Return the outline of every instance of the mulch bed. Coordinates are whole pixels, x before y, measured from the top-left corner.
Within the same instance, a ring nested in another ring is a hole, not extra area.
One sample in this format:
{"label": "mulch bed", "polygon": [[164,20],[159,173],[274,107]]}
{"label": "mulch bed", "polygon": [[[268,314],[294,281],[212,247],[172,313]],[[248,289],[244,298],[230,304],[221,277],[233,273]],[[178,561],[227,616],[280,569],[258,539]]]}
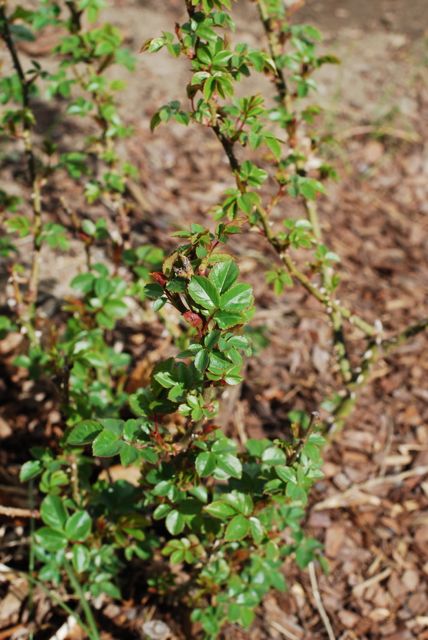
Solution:
{"label": "mulch bed", "polygon": [[[343,433],[328,448],[324,467],[325,477],[314,488],[306,530],[323,542],[331,573],[317,576],[319,592],[337,640],[428,640],[428,351],[428,336],[420,335],[378,365]],[[427,301],[428,161],[423,143],[428,111],[428,91],[419,88],[416,102],[418,118],[415,128],[420,141],[408,142],[393,136],[351,135],[355,119],[346,123],[351,133],[334,157],[342,180],[330,187],[329,195],[319,203],[326,235],[333,249],[341,256],[344,274],[339,295],[347,304],[372,321],[378,318],[389,332],[423,316]],[[248,363],[246,382],[221,414],[225,428],[239,435],[243,428],[248,437],[281,435],[287,411],[296,408],[312,411],[332,388],[335,374],[329,359],[330,332],[319,307],[297,288],[276,299],[262,277],[267,258],[262,239],[249,233],[244,242],[230,248],[239,254],[242,274],[254,285],[258,306],[255,323],[264,326],[271,343]],[[136,121],[136,133],[127,148],[141,175],[133,193],[136,203],[133,232],[141,243],[149,241],[171,248],[170,230],[193,221],[207,221],[206,212],[230,182],[227,166],[215,140],[197,130],[165,127],[151,137],[146,125],[161,92],[152,78],[142,120]],[[60,420],[56,403],[43,381],[32,386],[12,364],[13,355],[24,345],[17,334],[0,342],[0,405],[0,504],[27,506],[28,494],[17,482],[18,466],[27,458],[29,447],[40,442],[56,442]],[[289,563],[284,569],[289,589],[285,594],[271,593],[264,603],[250,632],[228,627],[224,640],[321,640],[328,637],[308,574]],[[164,620],[173,637],[183,637],[173,612],[152,610],[148,602],[129,599],[122,605],[106,605],[102,614],[107,638],[139,638],[137,630],[147,617]],[[0,583],[0,639],[26,637],[25,585],[6,577]],[[1,520],[0,562],[26,568],[25,522]],[[37,639],[48,638],[64,621],[59,614],[49,613],[49,602],[39,599]],[[130,337],[130,346],[141,359],[162,345],[161,335],[149,324],[142,329],[144,347],[138,339]],[[61,186],[64,199],[75,200],[72,181]],[[71,255],[64,267],[65,273],[76,267],[79,258]],[[357,354],[362,344],[356,333],[350,344]],[[51,272],[54,258],[46,256],[45,273]]]}

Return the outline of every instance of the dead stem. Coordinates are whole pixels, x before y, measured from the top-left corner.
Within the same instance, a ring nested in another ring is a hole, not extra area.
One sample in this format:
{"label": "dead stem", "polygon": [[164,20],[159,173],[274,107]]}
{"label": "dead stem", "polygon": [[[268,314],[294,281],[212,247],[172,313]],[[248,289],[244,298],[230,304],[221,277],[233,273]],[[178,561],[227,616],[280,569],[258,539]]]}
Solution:
{"label": "dead stem", "polygon": [[335,635],[333,629],[326,611],[324,607],[319,589],[318,584],[315,565],[313,561],[309,563],[308,568],[312,591],[314,598],[316,606],[323,624],[328,636],[329,640],[335,640]]}
{"label": "dead stem", "polygon": [[40,514],[38,510],[24,509],[23,508],[7,507],[0,504],[0,515],[13,518],[17,517],[18,518],[30,518],[30,519],[34,518],[38,519],[40,518]]}

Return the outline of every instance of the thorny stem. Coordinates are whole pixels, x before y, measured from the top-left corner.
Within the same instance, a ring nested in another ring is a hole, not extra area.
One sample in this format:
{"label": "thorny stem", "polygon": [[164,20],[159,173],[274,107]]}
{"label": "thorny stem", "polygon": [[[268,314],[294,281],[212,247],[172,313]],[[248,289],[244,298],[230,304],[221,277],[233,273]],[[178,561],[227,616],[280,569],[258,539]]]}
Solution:
{"label": "thorny stem", "polygon": [[397,348],[428,328],[428,317],[407,327],[390,338],[383,341],[378,341],[374,340],[370,342],[366,351],[363,355],[360,370],[355,373],[353,379],[347,386],[346,391],[333,411],[332,416],[325,428],[331,435],[337,434],[343,427],[347,418],[351,413],[355,407],[360,392],[367,382],[374,366],[381,357],[390,354]]}
{"label": "thorny stem", "polygon": [[[331,272],[327,267],[322,271],[323,289],[317,286],[299,269],[287,251],[288,245],[277,238],[269,223],[269,212],[259,206],[257,212],[263,233],[291,276],[299,282],[307,292],[324,306],[332,324],[335,350],[342,378],[346,386],[341,400],[334,410],[330,423],[336,430],[340,428],[355,406],[358,392],[368,380],[372,367],[381,353],[388,353],[407,340],[427,328],[428,320],[423,320],[405,329],[391,339],[382,341],[377,328],[355,314],[327,293],[331,283]],[[283,72],[276,63],[276,57],[281,54],[279,40],[268,14],[264,0],[255,0],[268,39],[269,49],[275,68],[275,82],[279,100],[285,103],[288,98],[288,91]],[[343,326],[343,320],[348,320],[350,324],[357,328],[370,340],[369,347],[363,357],[361,367],[353,373],[348,355]],[[239,177],[241,166],[234,149],[234,140],[227,137],[221,130],[219,124],[215,123],[211,128],[222,146],[227,157],[238,188],[244,194],[246,187]],[[315,203],[304,201],[316,240],[322,243],[322,232]],[[190,19],[194,13],[194,7],[189,0],[184,0]]]}
{"label": "thorny stem", "polygon": [[[340,372],[344,383],[347,384],[352,378],[352,370],[349,358],[344,331],[343,326],[343,319],[340,311],[336,309],[332,309],[330,316],[333,332],[333,341],[334,349]],[[305,200],[304,204],[307,212],[308,218],[311,224],[314,236],[318,244],[323,244],[323,236],[318,214],[316,202]],[[323,286],[326,291],[331,290],[332,278],[331,268],[323,263],[321,270],[321,274]]]}
{"label": "thorny stem", "polygon": [[40,270],[40,260],[42,225],[41,179],[37,174],[36,161],[33,148],[32,131],[30,116],[30,91],[31,81],[27,80],[13,40],[5,10],[5,3],[1,3],[0,8],[0,34],[7,48],[20,83],[22,95],[23,117],[23,137],[25,153],[27,158],[27,169],[32,191],[31,198],[33,213],[33,247],[32,260],[26,301],[30,309],[36,303]]}
{"label": "thorny stem", "polygon": [[[427,327],[427,319],[423,320],[407,328],[389,340],[381,341],[377,333],[376,329],[341,305],[331,296],[327,294],[331,287],[331,269],[323,265],[321,274],[324,292],[314,286],[305,275],[301,273],[288,254],[284,250],[280,255],[289,273],[297,279],[308,292],[320,302],[325,305],[332,324],[334,349],[345,388],[342,398],[336,407],[331,418],[332,426],[332,432],[339,430],[354,408],[357,400],[358,392],[365,386],[375,363],[382,354],[386,354]],[[281,52],[281,46],[278,41],[278,35],[268,14],[264,0],[255,0],[258,6],[260,17],[266,33],[270,53],[273,60],[275,71],[275,83],[279,100],[285,104],[287,96],[287,88],[282,70],[278,66],[276,61]],[[348,319],[350,323],[359,328],[370,340],[368,347],[362,358],[360,367],[353,373],[348,354],[343,324],[343,319]],[[323,236],[316,203],[305,199],[304,203],[311,226],[316,240],[319,244],[323,242]],[[267,238],[272,245],[272,236],[267,219],[262,219],[262,224]]]}
{"label": "thorny stem", "polygon": [[297,444],[287,461],[287,465],[290,466],[297,460],[300,454],[307,443],[310,437],[318,423],[318,412],[313,412],[310,418],[310,421],[306,429],[303,434],[299,436]]}
{"label": "thorny stem", "polygon": [[[347,308],[336,301],[331,299],[330,296],[320,290],[318,286],[314,285],[304,273],[303,274],[286,251],[284,245],[277,239],[270,226],[267,214],[261,206],[258,210],[259,217],[264,234],[272,247],[273,247],[289,273],[296,278],[305,289],[316,299],[326,307],[328,313],[338,313],[352,324],[361,330],[366,336],[375,337],[377,332],[374,327],[358,316],[354,314]],[[211,127],[219,140],[227,156],[238,187],[241,191],[245,190],[239,178],[240,164],[234,152],[233,144],[220,130],[218,126]]]}
{"label": "thorny stem", "polygon": [[[118,193],[114,198],[109,193],[111,207],[117,216],[117,225],[121,241],[121,250],[130,248],[130,228],[128,216],[129,212],[129,206],[122,195]],[[103,115],[103,108],[105,105],[105,99],[96,90],[89,92],[96,106],[97,112],[95,120],[102,130],[100,142],[106,152],[111,151],[112,147],[112,140],[106,136],[109,124]],[[68,0],[66,4],[69,10],[71,19],[71,31],[78,35],[83,45],[85,44],[81,33],[82,28],[81,19],[82,12],[78,8],[74,0]],[[107,56],[98,68],[91,67],[90,61],[86,63],[87,70],[92,71],[94,75],[100,75],[112,60],[112,56]],[[88,92],[87,85],[88,78],[84,78],[74,66],[73,71],[74,75],[81,89]]]}
{"label": "thorny stem", "polygon": [[283,71],[276,63],[277,56],[281,54],[281,50],[277,35],[272,26],[272,22],[267,10],[264,0],[256,0],[257,5],[261,21],[265,31],[269,48],[269,52],[274,63],[275,71],[274,81],[276,86],[279,100],[285,105],[287,101],[288,93],[287,85]]}

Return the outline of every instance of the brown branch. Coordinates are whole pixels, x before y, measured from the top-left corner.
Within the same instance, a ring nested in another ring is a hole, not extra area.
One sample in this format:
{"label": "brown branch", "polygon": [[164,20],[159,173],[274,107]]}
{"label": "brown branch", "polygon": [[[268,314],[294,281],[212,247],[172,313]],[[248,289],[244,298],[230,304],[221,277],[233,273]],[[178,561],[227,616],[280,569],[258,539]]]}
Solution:
{"label": "brown branch", "polygon": [[74,0],[66,0],[65,4],[66,4],[68,9],[69,9],[71,21],[71,29],[72,33],[78,33],[81,29],[81,18],[83,11],[79,10]]}

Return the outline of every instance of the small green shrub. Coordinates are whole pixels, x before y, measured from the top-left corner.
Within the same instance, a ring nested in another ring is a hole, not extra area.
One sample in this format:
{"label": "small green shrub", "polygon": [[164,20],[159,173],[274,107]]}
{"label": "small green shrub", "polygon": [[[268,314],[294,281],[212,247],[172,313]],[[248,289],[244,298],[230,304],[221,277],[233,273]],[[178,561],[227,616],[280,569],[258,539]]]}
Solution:
{"label": "small green shrub", "polygon": [[[102,0],[57,2],[44,1],[35,12],[20,5],[11,11],[0,5],[0,34],[10,55],[13,70],[0,80],[1,134],[25,166],[30,193],[26,201],[1,191],[0,204],[5,232],[1,239],[1,252],[10,269],[10,316],[0,318],[1,336],[17,328],[27,334],[28,348],[15,361],[35,379],[46,378],[56,387],[64,434],[55,449],[33,448],[33,458],[22,466],[21,479],[26,482],[37,478],[41,495],[40,514],[42,525],[35,530],[33,545],[36,567],[30,577],[34,582],[57,586],[63,581],[79,598],[83,612],[78,621],[91,639],[100,638],[90,600],[102,594],[120,599],[120,575],[126,563],[137,562],[144,568],[145,584],[156,600],[183,603],[206,638],[216,638],[225,622],[251,626],[257,606],[269,590],[286,588],[280,565],[291,555],[302,569],[317,558],[323,565],[320,543],[306,535],[303,526],[310,488],[321,475],[321,452],[327,431],[340,429],[378,357],[428,325],[425,320],[388,339],[338,300],[338,258],[323,239],[315,201],[335,171],[322,159],[318,120],[319,108],[308,101],[316,86],[312,75],[322,64],[336,62],[333,57],[316,53],[320,32],[308,25],[290,25],[282,0],[255,0],[266,35],[267,48],[253,49],[245,43],[231,44],[232,17],[230,0],[186,0],[187,21],[143,46],[152,54],[164,47],[174,56],[188,58],[191,75],[187,88],[189,106],[173,101],[153,114],[152,129],[169,120],[206,127],[216,136],[229,161],[233,183],[213,212],[216,223],[213,232],[197,223],[175,234],[177,247],[168,257],[157,247],[132,244],[130,183],[137,171],[119,152],[119,141],[133,133],[119,115],[116,98],[123,81],[108,77],[112,64],[133,70],[133,59],[115,26],[97,22]],[[278,256],[265,278],[279,296],[296,282],[322,304],[331,325],[339,380],[337,393],[324,404],[332,417],[324,423],[302,412],[292,411],[285,438],[249,440],[242,446],[215,425],[223,390],[242,381],[243,362],[256,346],[250,326],[254,301],[251,287],[240,279],[238,264],[226,248],[229,237],[257,230]],[[168,331],[168,319],[173,313],[180,330],[168,336],[172,355],[154,365],[148,383],[129,395],[122,381],[133,359],[114,340],[131,317],[152,318],[153,311]],[[63,307],[64,322],[48,327],[40,313],[37,293],[44,250],[65,251],[71,238],[80,241],[87,268],[70,282],[75,295]],[[66,151],[38,133],[34,98],[47,94],[66,118],[79,117],[92,130],[83,144]],[[68,228],[48,220],[49,186],[66,172],[82,189],[88,213],[82,220],[68,201],[62,203],[70,218]],[[22,60],[16,43],[36,39],[38,31],[50,25],[59,26],[59,41],[53,52],[56,68]],[[277,95],[273,100],[257,95],[235,98],[235,85],[244,75],[263,73],[271,79]],[[347,323],[356,326],[368,342],[358,366],[351,366],[346,339]],[[115,463],[140,469],[139,486],[107,479],[99,471]],[[305,205],[305,218],[285,217],[272,225],[272,214],[288,195]],[[31,238],[30,264],[23,263],[16,239]],[[304,267],[298,266],[292,253],[297,249],[307,252]],[[102,247],[111,260],[93,261],[95,247]]]}

